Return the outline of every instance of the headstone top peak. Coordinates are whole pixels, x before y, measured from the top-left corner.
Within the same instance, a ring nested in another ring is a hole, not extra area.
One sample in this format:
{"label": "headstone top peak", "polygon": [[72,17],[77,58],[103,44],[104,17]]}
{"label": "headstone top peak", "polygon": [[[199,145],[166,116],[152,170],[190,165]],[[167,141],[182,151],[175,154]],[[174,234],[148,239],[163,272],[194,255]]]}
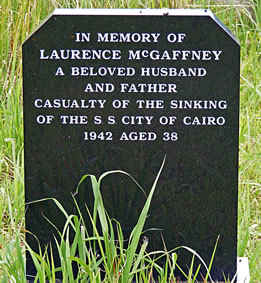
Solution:
{"label": "headstone top peak", "polygon": [[103,9],[105,8],[97,9],[72,9],[58,8],[54,10],[53,15],[62,15],[66,16],[66,15],[70,16],[75,15],[107,15],[114,16],[118,15],[125,16],[123,15],[130,16],[187,16],[208,16],[213,20],[239,45],[238,41],[230,30],[225,26],[219,20],[210,9],[170,9],[166,8],[160,9]]}
{"label": "headstone top peak", "polygon": [[[37,32],[48,20],[54,16],[106,16],[104,15],[111,16],[200,16],[200,17],[204,16],[209,17],[225,32],[229,35],[229,37],[239,45],[239,42],[233,34],[213,13],[210,9],[166,9],[168,8],[160,9],[103,9],[105,8],[98,9],[94,9],[80,8],[76,9],[64,8],[58,8],[53,11],[53,13],[38,27]],[[24,43],[31,37],[34,33],[26,39]]]}
{"label": "headstone top peak", "polygon": [[53,15],[125,15],[132,16],[130,15],[155,16],[168,16],[166,15],[173,16],[207,16],[214,17],[212,12],[208,9],[169,9],[165,8],[161,9],[103,9],[105,8],[97,9],[69,9],[59,8],[54,10]]}

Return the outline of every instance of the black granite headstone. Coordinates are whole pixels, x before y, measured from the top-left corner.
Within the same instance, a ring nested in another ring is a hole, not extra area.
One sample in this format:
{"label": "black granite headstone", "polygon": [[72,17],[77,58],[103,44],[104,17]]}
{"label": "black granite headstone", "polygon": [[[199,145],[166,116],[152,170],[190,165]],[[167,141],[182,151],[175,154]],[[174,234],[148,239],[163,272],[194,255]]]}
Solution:
{"label": "black granite headstone", "polygon": [[[54,12],[51,16],[23,45],[25,159],[25,186],[26,203],[51,196],[61,201],[68,213],[75,213],[71,195],[83,174],[98,175],[108,170],[119,169],[126,171],[136,178],[148,193],[165,155],[167,159],[154,196],[145,229],[156,228],[145,233],[149,239],[149,250],[163,250],[162,236],[168,250],[181,245],[187,246],[198,252],[208,264],[216,241],[220,237],[212,270],[213,279],[222,279],[224,274],[231,278],[236,273],[237,240],[238,131],[239,125],[239,64],[240,48],[238,42],[209,10],[67,10],[61,9]],[[126,176],[114,175],[104,180],[102,193],[108,214],[120,221],[126,238],[136,223],[146,198]],[[52,201],[26,205],[26,228],[38,238],[43,246],[52,241],[54,230],[43,216],[53,221],[62,230],[64,218]],[[89,183],[80,188],[78,199],[80,206],[84,208],[84,203],[91,207],[93,199]],[[188,252],[182,252],[178,262],[186,271],[191,259]],[[32,236],[27,235],[27,242],[36,249],[38,244]],[[29,256],[27,262],[27,274],[35,273]]]}

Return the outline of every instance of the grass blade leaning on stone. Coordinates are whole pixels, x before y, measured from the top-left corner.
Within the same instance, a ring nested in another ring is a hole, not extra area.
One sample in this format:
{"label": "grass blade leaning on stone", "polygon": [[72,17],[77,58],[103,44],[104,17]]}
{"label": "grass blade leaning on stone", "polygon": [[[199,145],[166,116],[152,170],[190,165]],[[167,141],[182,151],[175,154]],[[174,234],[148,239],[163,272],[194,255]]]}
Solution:
{"label": "grass blade leaning on stone", "polygon": [[138,221],[131,234],[131,237],[129,245],[126,254],[127,259],[126,260],[126,264],[124,268],[122,282],[128,282],[133,276],[134,275],[130,275],[130,273],[133,261],[136,251],[140,237],[144,227],[145,222],[149,209],[152,198],[159,178],[163,168],[165,161],[165,157],[164,159],[161,166],[159,171],[153,184],[150,192],[140,215]]}
{"label": "grass blade leaning on stone", "polygon": [[[109,223],[104,206],[101,191],[101,183],[104,178],[109,175],[118,173],[126,175],[132,179],[143,192],[144,191],[135,179],[129,174],[123,171],[119,170],[105,172],[99,177],[98,182],[95,176],[91,175],[84,175],[81,179],[77,187],[75,195],[77,194],[80,186],[89,176],[91,179],[93,192],[95,201],[93,215],[93,226],[95,229],[96,223],[96,218],[98,213],[100,223],[101,225],[103,238],[105,243],[105,254],[103,254],[103,257],[110,257],[110,252],[112,252],[111,259],[109,263],[105,264],[105,269],[108,271],[112,269],[112,266],[108,266],[113,262],[113,253],[111,248],[115,244],[109,245],[110,238],[109,231],[110,229],[112,233],[112,227]],[[134,260],[136,256],[136,252],[140,238],[141,234],[142,234],[145,222],[149,209],[153,194],[155,190],[157,183],[165,162],[165,157],[155,180],[150,191],[150,193],[146,201],[137,223],[134,228],[131,234],[129,244],[126,253],[126,261],[123,267],[122,271],[121,282],[127,282],[133,278],[135,272],[131,272],[132,267],[135,267],[133,271],[138,268],[138,263],[134,264]]]}

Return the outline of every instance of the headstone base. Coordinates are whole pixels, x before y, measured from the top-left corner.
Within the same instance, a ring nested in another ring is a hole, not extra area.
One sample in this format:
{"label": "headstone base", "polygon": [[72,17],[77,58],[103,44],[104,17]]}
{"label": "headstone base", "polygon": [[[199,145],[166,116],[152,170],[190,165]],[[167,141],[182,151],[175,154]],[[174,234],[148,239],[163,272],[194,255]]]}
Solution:
{"label": "headstone base", "polygon": [[[250,278],[249,265],[248,258],[246,257],[238,257],[237,259],[237,281],[235,281],[236,279],[234,279],[230,282],[243,283],[248,283],[250,282]],[[27,283],[32,283],[35,281],[33,280],[28,280]],[[58,279],[58,280],[55,281],[58,283],[62,282]],[[187,283],[183,281],[179,283]],[[219,283],[224,283],[222,282],[221,282]]]}

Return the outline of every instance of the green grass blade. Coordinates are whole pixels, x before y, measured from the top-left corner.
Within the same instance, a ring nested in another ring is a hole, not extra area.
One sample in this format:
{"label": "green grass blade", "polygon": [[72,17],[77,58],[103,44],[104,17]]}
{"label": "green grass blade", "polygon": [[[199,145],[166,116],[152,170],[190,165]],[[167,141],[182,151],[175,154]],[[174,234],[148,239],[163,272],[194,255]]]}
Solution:
{"label": "green grass blade", "polygon": [[152,198],[154,192],[159,178],[165,163],[165,159],[166,157],[165,156],[159,171],[153,184],[151,190],[147,199],[140,215],[137,223],[134,228],[132,232],[132,235],[129,246],[126,253],[127,260],[123,273],[123,282],[128,282],[129,278],[131,280],[130,272],[133,261],[138,244],[145,222],[149,209]]}

